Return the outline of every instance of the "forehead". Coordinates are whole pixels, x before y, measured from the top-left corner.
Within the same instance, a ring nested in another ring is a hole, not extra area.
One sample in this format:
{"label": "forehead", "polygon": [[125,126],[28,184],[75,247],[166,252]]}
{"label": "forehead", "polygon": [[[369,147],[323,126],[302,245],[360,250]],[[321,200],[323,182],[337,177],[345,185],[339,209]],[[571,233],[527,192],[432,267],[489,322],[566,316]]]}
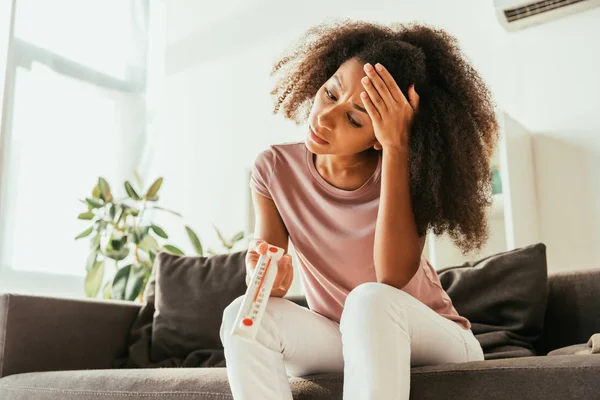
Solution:
{"label": "forehead", "polygon": [[[361,80],[366,74],[363,69],[364,63],[355,58],[353,58],[344,62],[338,69],[333,76],[337,76],[340,80],[344,90],[347,91],[355,91],[359,92],[363,90]],[[335,80],[332,75],[332,79]]]}

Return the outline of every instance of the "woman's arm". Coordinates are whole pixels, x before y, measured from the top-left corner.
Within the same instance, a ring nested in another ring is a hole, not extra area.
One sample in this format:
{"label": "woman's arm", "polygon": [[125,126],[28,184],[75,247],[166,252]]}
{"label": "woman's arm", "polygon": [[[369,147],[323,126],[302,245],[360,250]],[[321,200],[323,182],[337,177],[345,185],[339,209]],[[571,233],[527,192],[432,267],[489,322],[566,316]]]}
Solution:
{"label": "woman's arm", "polygon": [[[288,232],[273,200],[252,191],[253,201],[255,212],[255,221],[254,238],[261,239],[268,243],[283,248],[286,255],[288,252]],[[280,289],[275,286],[271,296],[284,297],[287,293],[291,286],[293,278],[293,270],[290,263],[286,271],[281,269],[278,272],[278,278],[282,275],[283,281]]]}
{"label": "woman's arm", "polygon": [[417,231],[412,209],[409,180],[409,164],[408,151],[389,149],[384,147],[382,157],[382,179],[380,201],[376,227],[374,247],[374,262],[378,281],[401,289],[411,280],[418,268],[426,237],[419,237]]}
{"label": "woman's arm", "polygon": [[255,211],[255,221],[254,234],[255,238],[259,238],[269,243],[284,249],[287,254],[288,246],[288,232],[279,213],[273,200],[252,191],[253,203]]}

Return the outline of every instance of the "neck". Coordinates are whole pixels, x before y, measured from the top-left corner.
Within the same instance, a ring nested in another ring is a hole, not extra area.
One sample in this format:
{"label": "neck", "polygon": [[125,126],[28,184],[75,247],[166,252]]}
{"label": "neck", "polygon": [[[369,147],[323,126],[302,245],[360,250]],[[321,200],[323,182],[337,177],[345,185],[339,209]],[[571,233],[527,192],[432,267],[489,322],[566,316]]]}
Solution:
{"label": "neck", "polygon": [[360,153],[349,155],[334,155],[328,154],[320,155],[314,154],[315,167],[321,176],[335,186],[347,190],[353,190],[363,185],[372,175],[377,167],[379,155],[379,152],[371,148]]}

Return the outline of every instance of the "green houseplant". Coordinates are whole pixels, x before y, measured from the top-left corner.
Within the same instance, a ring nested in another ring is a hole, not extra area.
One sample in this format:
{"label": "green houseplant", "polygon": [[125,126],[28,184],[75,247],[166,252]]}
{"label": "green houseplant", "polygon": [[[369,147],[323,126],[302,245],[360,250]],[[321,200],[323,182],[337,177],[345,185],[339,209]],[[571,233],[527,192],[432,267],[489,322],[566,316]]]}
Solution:
{"label": "green houseplant", "polygon": [[[179,247],[165,242],[169,237],[165,230],[144,218],[147,210],[156,210],[173,214],[182,218],[180,213],[158,206],[158,194],[164,178],[157,178],[144,193],[136,189],[128,180],[123,183],[127,197],[117,199],[113,196],[110,185],[104,178],[100,177],[90,196],[80,201],[87,206],[87,211],[79,214],[78,219],[92,222],[90,226],[74,238],[78,240],[90,236],[90,251],[86,264],[86,277],[84,283],[84,289],[86,296],[94,298],[98,296],[109,265],[113,264],[115,268],[114,276],[106,282],[102,290],[102,298],[134,301],[141,298],[151,273],[156,255],[163,250],[180,256],[185,254]],[[204,249],[198,236],[191,227],[186,225],[185,229],[188,237],[196,253],[200,256],[204,256]],[[244,238],[243,232],[236,233],[230,240],[225,239],[215,227],[220,240],[227,252],[231,251],[235,244]],[[144,186],[137,172],[136,177],[139,189]],[[209,255],[217,254],[212,250],[208,250]]]}

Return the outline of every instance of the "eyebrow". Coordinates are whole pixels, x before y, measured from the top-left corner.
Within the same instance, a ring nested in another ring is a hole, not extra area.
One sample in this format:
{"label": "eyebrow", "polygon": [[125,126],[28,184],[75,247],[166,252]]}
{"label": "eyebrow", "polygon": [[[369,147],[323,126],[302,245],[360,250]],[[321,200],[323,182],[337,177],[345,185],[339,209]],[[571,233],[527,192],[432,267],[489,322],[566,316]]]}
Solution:
{"label": "eyebrow", "polygon": [[[352,103],[353,108],[354,108],[364,113],[368,114],[368,112],[364,108],[360,106],[355,103]],[[337,75],[334,75],[333,77],[337,85],[339,86],[340,90],[344,90],[340,80]]]}

